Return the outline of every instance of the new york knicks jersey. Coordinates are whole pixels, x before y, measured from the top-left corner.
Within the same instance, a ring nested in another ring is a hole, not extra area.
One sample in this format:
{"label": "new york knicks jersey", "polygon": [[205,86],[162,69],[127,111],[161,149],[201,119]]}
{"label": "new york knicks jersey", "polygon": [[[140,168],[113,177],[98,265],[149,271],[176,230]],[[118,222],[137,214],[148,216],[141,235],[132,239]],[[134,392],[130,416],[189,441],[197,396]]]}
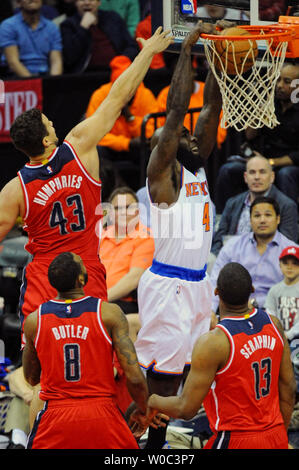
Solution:
{"label": "new york knicks jersey", "polygon": [[[181,169],[181,186],[179,196],[177,201],[169,207],[164,204],[159,205],[151,202],[151,227],[155,243],[154,259],[159,262],[166,264],[190,269],[199,270],[203,269],[207,262],[211,246],[213,231],[213,212],[208,187],[207,180],[204,168],[200,168],[196,176],[182,166]],[[149,187],[148,189],[149,198],[151,201]]]}
{"label": "new york knicks jersey", "polygon": [[38,311],[38,325],[35,343],[37,353],[41,366],[41,376],[40,381],[41,385],[40,398],[43,400],[71,398],[114,397],[116,393],[112,362],[113,356],[112,341],[106,330],[101,317],[101,300],[93,297],[85,297],[69,302],[52,300],[41,305]]}
{"label": "new york knicks jersey", "polygon": [[231,350],[229,359],[225,367],[217,372],[215,379],[205,400],[204,405],[212,431],[254,431],[263,430],[284,423],[280,410],[278,385],[280,364],[284,346],[283,339],[268,314],[261,310],[255,310],[246,318],[226,317],[215,326],[222,329],[229,339]]}
{"label": "new york knicks jersey", "polygon": [[34,255],[43,255],[51,252],[51,256],[62,251],[72,251],[80,254],[83,260],[94,260],[98,258],[99,238],[96,233],[99,217],[97,209],[101,202],[101,182],[95,180],[88,174],[72,147],[66,141],[56,149],[47,161],[41,164],[26,164],[18,173],[24,194],[25,204],[24,228],[27,232],[29,239],[26,250]]}

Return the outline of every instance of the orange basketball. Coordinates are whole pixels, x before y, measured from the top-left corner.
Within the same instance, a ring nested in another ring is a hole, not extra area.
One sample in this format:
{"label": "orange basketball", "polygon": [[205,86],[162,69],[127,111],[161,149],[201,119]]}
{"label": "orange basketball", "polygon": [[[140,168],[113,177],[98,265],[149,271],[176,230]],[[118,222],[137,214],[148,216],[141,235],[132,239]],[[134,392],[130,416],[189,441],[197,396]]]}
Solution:
{"label": "orange basketball", "polygon": [[[243,73],[249,70],[253,65],[258,53],[258,47],[255,40],[249,40],[223,40],[215,41],[215,47],[219,56],[219,58],[215,56],[215,65],[218,70],[222,70],[222,66],[219,62],[220,60],[229,75],[236,75],[237,71]],[[236,27],[232,27],[221,32],[221,35],[226,36],[250,36],[250,33],[244,29]]]}

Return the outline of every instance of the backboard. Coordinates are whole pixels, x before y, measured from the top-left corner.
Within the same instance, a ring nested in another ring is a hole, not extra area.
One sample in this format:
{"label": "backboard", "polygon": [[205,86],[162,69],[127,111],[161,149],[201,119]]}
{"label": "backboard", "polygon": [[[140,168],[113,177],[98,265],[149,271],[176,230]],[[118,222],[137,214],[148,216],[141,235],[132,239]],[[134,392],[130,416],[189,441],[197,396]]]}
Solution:
{"label": "backboard", "polygon": [[[278,20],[279,16],[288,14],[298,4],[298,0],[281,0],[272,2],[272,8],[263,9],[259,0],[176,0],[152,0],[152,31],[162,24],[163,29],[170,29],[175,39],[175,43],[169,47],[170,51],[179,52],[181,44],[185,36],[197,21],[201,19],[206,22],[216,23],[217,19],[224,19],[229,20],[241,25],[261,25],[276,24]],[[202,44],[200,40],[194,47],[193,51],[196,55],[204,53]],[[258,47],[263,48],[262,44]]]}

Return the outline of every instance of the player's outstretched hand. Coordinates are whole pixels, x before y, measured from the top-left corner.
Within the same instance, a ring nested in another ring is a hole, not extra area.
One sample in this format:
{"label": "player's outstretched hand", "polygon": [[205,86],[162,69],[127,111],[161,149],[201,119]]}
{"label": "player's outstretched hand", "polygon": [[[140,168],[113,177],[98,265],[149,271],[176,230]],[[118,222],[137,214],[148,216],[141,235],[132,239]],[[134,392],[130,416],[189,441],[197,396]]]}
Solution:
{"label": "player's outstretched hand", "polygon": [[189,47],[193,45],[199,40],[200,36],[202,33],[211,34],[216,34],[216,27],[214,24],[210,23],[206,23],[201,20],[199,20],[196,25],[192,28],[184,40],[183,45]]}
{"label": "player's outstretched hand", "polygon": [[156,54],[161,52],[168,48],[170,44],[174,43],[174,37],[170,34],[172,30],[169,30],[163,31],[161,25],[150,38],[146,40],[143,38],[136,38],[136,40],[140,42],[142,46],[142,48],[149,48],[151,49],[153,54]]}
{"label": "player's outstretched hand", "polygon": [[135,438],[138,439],[144,434],[149,426],[150,426],[156,429],[159,427],[166,427],[167,422],[169,421],[169,417],[162,413],[158,413],[157,410],[152,409],[148,409],[146,415],[140,412],[140,410],[136,409],[131,413],[128,424]]}
{"label": "player's outstretched hand", "polygon": [[191,46],[195,44],[199,39],[201,34],[215,34],[213,35],[221,34],[221,30],[236,26],[236,23],[226,20],[218,20],[215,24],[201,21],[200,19],[197,23],[186,37],[183,43],[187,46]]}
{"label": "player's outstretched hand", "polygon": [[232,27],[236,27],[238,23],[226,20],[218,20],[216,23],[216,28],[219,35],[219,30],[227,29]]}

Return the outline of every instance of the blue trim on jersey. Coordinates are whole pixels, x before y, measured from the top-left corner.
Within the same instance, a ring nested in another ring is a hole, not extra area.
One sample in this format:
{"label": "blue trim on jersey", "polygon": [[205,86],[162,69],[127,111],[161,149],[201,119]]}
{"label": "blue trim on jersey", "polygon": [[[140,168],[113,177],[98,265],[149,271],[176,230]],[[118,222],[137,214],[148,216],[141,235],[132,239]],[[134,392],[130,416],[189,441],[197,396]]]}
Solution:
{"label": "blue trim on jersey", "polygon": [[217,433],[217,436],[212,446],[212,449],[228,449],[231,435],[231,432],[229,431],[221,431]]}
{"label": "blue trim on jersey", "polygon": [[47,410],[48,406],[48,401],[46,401],[43,408],[38,414],[36,418],[32,429],[28,437],[26,448],[28,449],[32,449],[33,442],[38,430],[38,427],[41,421],[42,417]]}
{"label": "blue trim on jersey", "polygon": [[19,171],[22,177],[25,185],[37,179],[42,180],[47,180],[54,177],[61,172],[64,165],[73,160],[74,160],[74,156],[70,148],[64,143],[57,149],[55,156],[49,162],[42,165],[32,166],[25,166]]}
{"label": "blue trim on jersey", "polygon": [[59,318],[76,318],[80,317],[83,313],[88,312],[97,312],[99,299],[91,297],[87,297],[79,301],[75,300],[76,301],[70,303],[62,302],[56,302],[51,300],[41,305],[40,315],[54,314]]}
{"label": "blue trim on jersey", "polygon": [[247,318],[241,317],[235,319],[229,318],[225,318],[220,321],[219,324],[224,326],[228,330],[232,336],[242,333],[249,336],[254,335],[258,333],[262,330],[264,326],[271,323],[270,317],[268,315],[264,310],[258,309],[255,313],[251,315]]}
{"label": "blue trim on jersey", "polygon": [[173,278],[177,278],[188,281],[193,281],[197,282],[204,279],[206,275],[207,265],[201,270],[195,270],[187,268],[170,265],[159,262],[153,258],[152,266],[150,267],[150,271],[161,276]]}

